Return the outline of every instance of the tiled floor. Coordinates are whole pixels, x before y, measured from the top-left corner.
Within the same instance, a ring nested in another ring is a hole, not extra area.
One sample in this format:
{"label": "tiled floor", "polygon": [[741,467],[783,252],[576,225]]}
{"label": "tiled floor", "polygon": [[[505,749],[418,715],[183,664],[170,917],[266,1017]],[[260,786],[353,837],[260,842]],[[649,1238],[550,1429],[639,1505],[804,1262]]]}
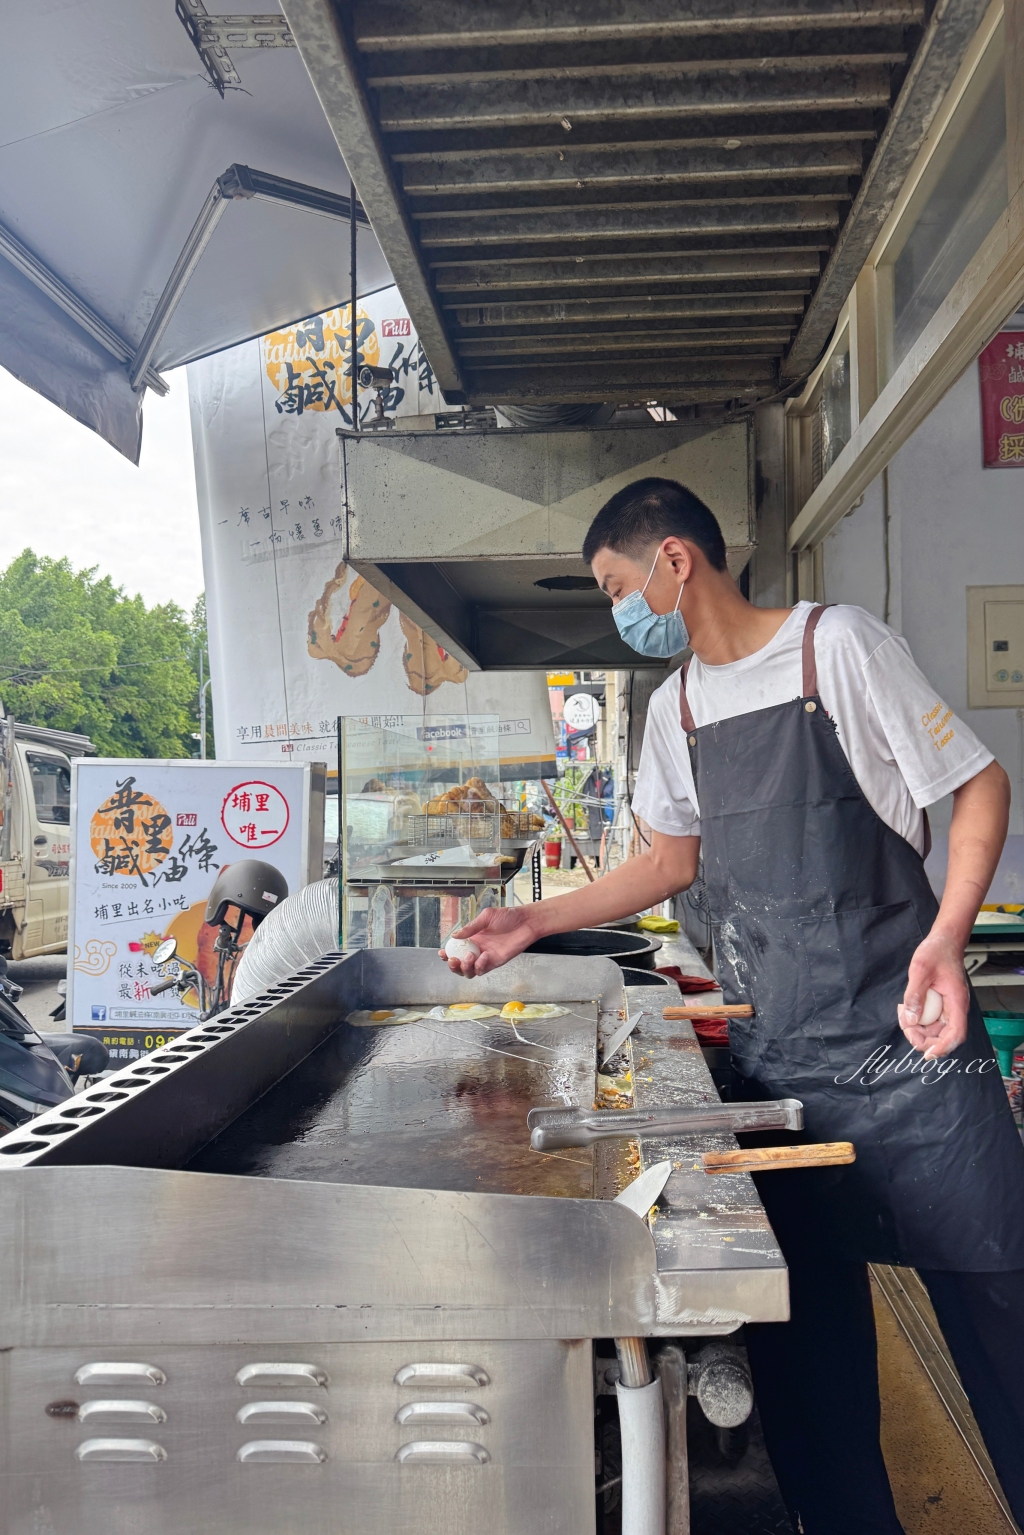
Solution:
{"label": "tiled floor", "polygon": [[1009,1535],[1013,1528],[1004,1516],[888,1303],[875,1287],[875,1305],[882,1400],[882,1442],[898,1512],[907,1535]]}

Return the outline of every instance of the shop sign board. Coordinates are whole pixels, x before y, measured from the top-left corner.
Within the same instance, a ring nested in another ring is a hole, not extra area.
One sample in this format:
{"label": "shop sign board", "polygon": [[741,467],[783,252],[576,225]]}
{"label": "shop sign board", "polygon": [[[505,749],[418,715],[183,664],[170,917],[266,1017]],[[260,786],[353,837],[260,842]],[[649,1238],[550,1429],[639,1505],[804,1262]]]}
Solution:
{"label": "shop sign board", "polygon": [[600,714],[600,706],[596,698],[590,693],[577,692],[569,694],[565,697],[563,707],[563,717],[569,729],[575,733],[590,730],[596,723]]}
{"label": "shop sign board", "polygon": [[[351,429],[350,309],[342,307],[188,365],[188,377],[207,604],[217,750],[252,762],[302,756],[333,761],[338,715],[499,715],[501,779],[555,776],[554,743],[543,672],[472,673],[347,563],[344,471],[337,431]],[[380,396],[387,417],[428,416],[445,405],[396,287],[389,287],[358,302],[358,342],[363,362],[392,368],[396,382]],[[359,395],[361,425],[374,419],[374,391]]]}
{"label": "shop sign board", "polygon": [[203,921],[209,893],[222,868],[246,859],[258,859],[279,869],[291,892],[322,874],[325,768],[320,764],[294,762],[271,764],[183,760],[76,758],[72,764],[69,966],[67,1012],[72,1030],[98,1035],[109,1047],[113,1064],[139,1057],[199,1021],[198,997],[169,990],[153,998],[150,987],[163,974],[152,964],[152,953],[164,938],[175,937],[180,958],[196,966],[210,984],[216,977],[215,930]]}
{"label": "shop sign board", "polygon": [[982,410],[983,464],[984,468],[1003,468],[1024,467],[1024,331],[1004,331],[997,335],[978,358]]}

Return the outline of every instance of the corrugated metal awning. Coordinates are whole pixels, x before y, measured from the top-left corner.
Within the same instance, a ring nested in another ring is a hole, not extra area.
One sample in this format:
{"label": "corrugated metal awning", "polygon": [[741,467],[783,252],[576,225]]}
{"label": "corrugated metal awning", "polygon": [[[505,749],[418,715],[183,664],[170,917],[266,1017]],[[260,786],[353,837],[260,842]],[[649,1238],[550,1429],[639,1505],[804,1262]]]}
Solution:
{"label": "corrugated metal awning", "polygon": [[986,7],[979,0],[736,0],[480,0],[360,0],[350,7],[327,0],[281,0],[284,12],[446,397],[477,403],[655,401],[672,406],[752,404],[812,368]]}

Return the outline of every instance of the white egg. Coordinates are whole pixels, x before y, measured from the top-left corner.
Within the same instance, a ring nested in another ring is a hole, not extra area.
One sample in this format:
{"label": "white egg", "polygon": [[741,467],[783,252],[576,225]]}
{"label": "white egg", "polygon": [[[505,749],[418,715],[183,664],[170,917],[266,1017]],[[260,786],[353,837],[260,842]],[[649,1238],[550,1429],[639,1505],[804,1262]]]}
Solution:
{"label": "white egg", "polygon": [[943,1010],[944,1002],[943,995],[930,987],[927,991],[920,1020],[921,1026],[929,1026],[939,1021]]}
{"label": "white egg", "polygon": [[445,953],[448,958],[460,961],[477,957],[481,953],[479,948],[472,940],[450,937],[445,944]]}

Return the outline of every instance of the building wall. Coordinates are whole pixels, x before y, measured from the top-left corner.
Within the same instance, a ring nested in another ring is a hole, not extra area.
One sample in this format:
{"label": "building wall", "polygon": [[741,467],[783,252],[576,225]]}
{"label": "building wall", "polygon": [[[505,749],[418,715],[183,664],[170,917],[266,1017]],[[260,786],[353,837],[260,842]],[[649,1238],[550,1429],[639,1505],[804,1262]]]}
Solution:
{"label": "building wall", "polygon": [[[1011,708],[967,710],[966,587],[975,585],[1024,584],[1024,470],[983,470],[979,384],[976,363],[967,370],[853,510],[825,542],[825,597],[829,603],[856,603],[885,619],[906,638],[922,670],[934,682],[937,692],[989,747],[1011,777],[1013,788],[1010,834],[1024,835],[1024,712]],[[929,812],[939,841],[949,825],[951,798]],[[889,555],[889,599],[886,613],[886,548]]]}

